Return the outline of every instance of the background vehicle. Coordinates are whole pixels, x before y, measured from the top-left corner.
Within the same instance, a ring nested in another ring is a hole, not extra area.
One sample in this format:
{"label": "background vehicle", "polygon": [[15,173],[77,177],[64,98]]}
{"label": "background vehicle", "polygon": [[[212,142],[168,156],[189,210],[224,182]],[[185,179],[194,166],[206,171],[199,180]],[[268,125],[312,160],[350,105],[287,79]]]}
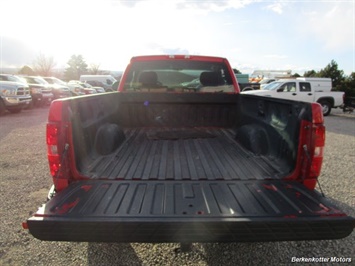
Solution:
{"label": "background vehicle", "polygon": [[67,83],[55,77],[43,77],[43,79],[49,83],[51,88],[52,88],[52,92],[54,96],[54,99],[69,97],[71,96],[71,95],[68,84]]}
{"label": "background vehicle", "polygon": [[117,91],[118,87],[118,85],[119,81],[114,82],[111,87],[112,88],[106,88],[105,90],[105,87],[103,83],[99,81],[91,80],[87,81],[85,83],[90,85],[96,88],[100,88],[99,91],[99,92],[103,92],[102,89],[104,89],[104,92],[108,92]]}
{"label": "background vehicle", "polygon": [[80,81],[86,83],[88,83],[94,86],[94,84],[90,83],[93,81],[100,82],[100,84],[99,86],[104,88],[107,92],[108,91],[112,90],[112,85],[117,81],[113,76],[109,75],[81,75],[80,77]]}
{"label": "background vehicle", "polygon": [[323,111],[323,115],[327,116],[331,112],[331,108],[335,108],[339,107],[343,105],[343,101],[344,93],[340,92],[331,91],[332,87],[331,78],[298,78],[296,79],[284,79],[273,82],[264,87],[263,86],[263,90],[255,91],[247,91],[242,93],[285,99],[288,99],[297,101],[314,102],[321,104]]}
{"label": "background vehicle", "polygon": [[325,130],[321,106],[318,104],[244,94],[240,94],[238,83],[227,59],[218,57],[173,55],[167,56],[141,56],[132,58],[123,75],[117,92],[56,100],[51,105],[48,118],[47,131],[48,160],[53,182],[48,201],[23,225],[36,237],[42,240],[112,242],[235,242],[337,239],[348,236],[353,230],[355,221],[315,190],[322,164],[325,141]]}
{"label": "background vehicle", "polygon": [[260,89],[263,89],[266,85],[271,83],[277,80],[276,78],[265,78],[261,80],[260,79],[259,85],[260,83]]}
{"label": "background vehicle", "polygon": [[30,91],[32,98],[33,105],[38,107],[50,104],[54,98],[54,96],[52,92],[52,88],[50,86],[48,82],[47,82],[42,78],[38,76],[22,76],[22,77],[27,83],[30,89]]}
{"label": "background vehicle", "polygon": [[10,74],[0,74],[0,81],[10,81],[15,82],[28,84],[20,77],[16,75]]}
{"label": "background vehicle", "polygon": [[343,113],[344,112],[353,112],[353,111],[355,108],[355,97],[344,97]]}
{"label": "background vehicle", "polygon": [[21,110],[31,104],[32,100],[30,93],[29,88],[26,84],[12,81],[4,81],[0,80],[0,115],[4,114],[7,109],[9,112],[16,113],[21,112]]}
{"label": "background vehicle", "polygon": [[259,90],[260,88],[260,84],[256,82],[250,82],[249,79],[249,75],[247,74],[236,74],[236,77],[238,81],[239,86],[241,91],[254,90]]}
{"label": "background vehicle", "polygon": [[84,83],[80,82],[82,83],[78,83],[85,88],[92,89],[96,91],[98,93],[102,93],[106,92],[104,88],[99,86],[92,86],[91,84],[84,82],[86,83]]}
{"label": "background vehicle", "polygon": [[72,80],[68,82],[68,84],[70,87],[73,94],[77,96],[80,95],[93,94],[97,93],[97,90],[90,85],[77,80]]}
{"label": "background vehicle", "polygon": [[291,78],[292,72],[291,70],[254,70],[252,74],[250,76],[250,82],[255,82],[259,83],[264,79],[278,79],[282,78],[283,79],[287,78]]}

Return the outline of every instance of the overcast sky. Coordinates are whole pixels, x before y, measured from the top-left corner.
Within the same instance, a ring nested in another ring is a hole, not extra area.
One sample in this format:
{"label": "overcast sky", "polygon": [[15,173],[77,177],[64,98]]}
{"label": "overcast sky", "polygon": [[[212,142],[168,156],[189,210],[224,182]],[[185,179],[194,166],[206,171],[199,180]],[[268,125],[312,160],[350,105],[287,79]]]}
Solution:
{"label": "overcast sky", "polygon": [[347,75],[355,71],[355,0],[323,1],[319,0],[257,1],[201,1],[178,0],[160,1],[142,0],[138,1],[72,0],[45,1],[31,0],[0,0],[0,51],[1,67],[20,67],[26,64],[31,65],[40,53],[53,57],[57,67],[65,67],[71,55],[80,53],[88,64],[100,64],[100,69],[123,70],[132,56],[148,54],[187,54],[210,55],[225,57],[231,62],[232,66],[247,74],[258,69],[292,69],[293,73],[302,73],[307,70],[321,70],[334,59]]}

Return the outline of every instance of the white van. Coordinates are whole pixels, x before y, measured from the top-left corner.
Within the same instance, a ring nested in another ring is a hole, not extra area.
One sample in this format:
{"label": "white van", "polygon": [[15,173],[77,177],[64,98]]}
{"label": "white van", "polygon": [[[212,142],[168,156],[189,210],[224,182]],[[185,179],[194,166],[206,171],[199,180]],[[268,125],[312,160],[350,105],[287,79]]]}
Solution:
{"label": "white van", "polygon": [[113,76],[109,75],[81,75],[80,77],[80,81],[83,82],[89,83],[90,85],[95,86],[103,87],[106,91],[111,90],[112,90],[112,85],[117,81]]}

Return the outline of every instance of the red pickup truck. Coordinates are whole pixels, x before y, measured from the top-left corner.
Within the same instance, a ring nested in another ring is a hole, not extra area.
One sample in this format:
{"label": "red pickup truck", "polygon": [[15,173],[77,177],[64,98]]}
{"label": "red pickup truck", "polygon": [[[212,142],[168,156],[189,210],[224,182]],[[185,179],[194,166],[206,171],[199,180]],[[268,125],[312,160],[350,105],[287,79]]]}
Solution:
{"label": "red pickup truck", "polygon": [[318,104],[240,94],[237,80],[229,63],[225,58],[216,57],[175,55],[171,56],[141,56],[132,58],[119,84],[118,92],[114,92],[56,100],[50,106],[47,129],[48,160],[53,182],[48,201],[30,218],[23,225],[35,237],[42,240],[67,241],[145,242],[226,242],[312,240],[345,238],[353,231],[355,220],[333,205],[315,189],[321,169],[325,140],[322,107]]}

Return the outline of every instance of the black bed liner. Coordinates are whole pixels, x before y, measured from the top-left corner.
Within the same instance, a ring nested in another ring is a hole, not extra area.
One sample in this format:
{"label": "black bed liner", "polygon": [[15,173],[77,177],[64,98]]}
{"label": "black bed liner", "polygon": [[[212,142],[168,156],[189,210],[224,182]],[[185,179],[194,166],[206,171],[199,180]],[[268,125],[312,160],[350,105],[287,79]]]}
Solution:
{"label": "black bed liner", "polygon": [[286,175],[280,168],[280,162],[271,161],[270,157],[256,155],[248,151],[235,141],[235,133],[233,129],[213,128],[163,128],[146,127],[142,128],[126,128],[124,132],[126,139],[117,152],[108,156],[97,157],[93,160],[85,160],[80,169],[83,175],[92,178],[99,178],[135,180],[153,180],[158,179],[173,180],[253,180],[276,179]]}
{"label": "black bed liner", "polygon": [[211,242],[276,241],[334,239],[346,237],[352,232],[355,224],[353,218],[347,216],[314,191],[310,191],[297,182],[276,180],[272,181],[261,180],[247,181],[240,180],[220,181],[197,180],[193,181],[179,181],[105,180],[92,180],[73,183],[65,190],[59,193],[42,207],[27,222],[31,234],[42,240],[77,241],[139,242]]}

